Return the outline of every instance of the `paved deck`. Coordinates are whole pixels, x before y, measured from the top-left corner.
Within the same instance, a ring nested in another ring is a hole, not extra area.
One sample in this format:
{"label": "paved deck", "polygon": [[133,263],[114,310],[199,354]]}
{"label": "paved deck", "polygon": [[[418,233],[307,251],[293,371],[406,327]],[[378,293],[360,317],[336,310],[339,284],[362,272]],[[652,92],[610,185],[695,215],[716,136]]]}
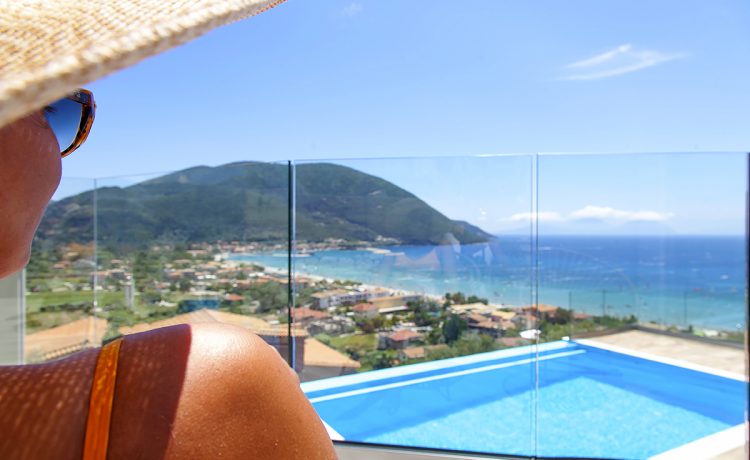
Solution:
{"label": "paved deck", "polygon": [[746,374],[744,350],[728,346],[716,345],[683,338],[675,337],[638,330],[632,330],[604,336],[594,337],[590,339],[597,342],[673,359],[740,374]]}

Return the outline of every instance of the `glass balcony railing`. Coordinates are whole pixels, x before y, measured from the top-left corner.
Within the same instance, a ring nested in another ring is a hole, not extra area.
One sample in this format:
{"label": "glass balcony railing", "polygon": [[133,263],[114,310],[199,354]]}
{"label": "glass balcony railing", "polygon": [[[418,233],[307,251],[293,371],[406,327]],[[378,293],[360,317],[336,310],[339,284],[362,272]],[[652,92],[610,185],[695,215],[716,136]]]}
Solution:
{"label": "glass balcony railing", "polygon": [[16,355],[28,363],[56,359],[122,335],[180,323],[220,322],[246,327],[274,346],[299,374],[303,388],[335,440],[344,446],[426,449],[451,453],[571,458],[745,458],[747,410],[747,224],[748,155],[726,154],[544,155],[241,163],[111,179],[65,179],[40,227],[26,274],[0,284],[4,328],[21,340],[3,340],[2,358],[11,363]]}

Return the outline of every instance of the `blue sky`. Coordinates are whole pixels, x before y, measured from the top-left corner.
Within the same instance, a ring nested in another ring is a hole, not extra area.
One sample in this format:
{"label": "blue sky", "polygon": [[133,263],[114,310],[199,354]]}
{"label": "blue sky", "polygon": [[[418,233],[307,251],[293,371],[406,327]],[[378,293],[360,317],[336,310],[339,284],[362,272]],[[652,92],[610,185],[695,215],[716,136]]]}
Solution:
{"label": "blue sky", "polygon": [[[106,177],[175,170],[199,164],[216,165],[236,161],[335,158],[432,157],[543,152],[682,152],[750,150],[747,108],[750,104],[750,5],[747,1],[555,0],[480,1],[392,0],[292,0],[257,17],[219,29],[184,46],[88,85],[95,93],[98,105],[97,119],[87,145],[64,161],[66,177]],[[608,162],[555,161],[555,175],[541,176],[550,191],[567,186],[566,201],[545,203],[540,189],[540,211],[551,212],[549,226],[579,220],[570,216],[597,215],[622,222],[627,217],[670,215],[665,221],[682,232],[721,232],[725,225],[710,229],[686,217],[687,199],[681,189],[668,192],[676,198],[653,203],[627,183],[603,193],[565,181],[580,176],[581,167],[588,177],[607,177]],[[413,169],[382,164],[374,168],[453,217],[484,223],[462,200],[438,190],[442,175],[414,177]],[[720,175],[737,167],[733,162],[695,161],[681,173],[681,187],[690,187],[710,172]],[[719,180],[713,197],[732,204],[717,212],[738,216],[740,210],[728,196],[744,195],[744,180]],[[466,165],[467,174],[450,180],[470,198],[488,192]],[[508,206],[495,209],[497,230],[509,228],[508,219],[523,211]],[[705,202],[708,218],[713,215],[716,199]],[[637,171],[649,170],[648,163],[638,163]],[[456,161],[444,159],[443,172]],[[487,175],[503,161],[495,160]],[[75,180],[64,189],[74,191]]]}

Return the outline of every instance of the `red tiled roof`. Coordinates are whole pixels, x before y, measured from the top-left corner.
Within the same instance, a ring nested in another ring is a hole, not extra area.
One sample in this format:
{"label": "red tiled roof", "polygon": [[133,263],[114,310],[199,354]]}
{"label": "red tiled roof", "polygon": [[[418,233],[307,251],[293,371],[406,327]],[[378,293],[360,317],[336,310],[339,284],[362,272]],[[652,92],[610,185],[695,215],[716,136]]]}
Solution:
{"label": "red tiled roof", "polygon": [[422,337],[422,334],[410,330],[404,329],[393,333],[388,337],[394,341],[405,341]]}
{"label": "red tiled roof", "polygon": [[472,327],[484,329],[501,329],[501,327],[499,324],[489,320],[472,325],[470,326]]}
{"label": "red tiled roof", "polygon": [[416,359],[425,357],[425,347],[408,347],[410,348],[405,348],[402,352],[405,357],[409,359]]}
{"label": "red tiled roof", "polygon": [[300,307],[294,309],[294,318],[299,320],[311,318],[315,319],[319,319],[328,318],[330,315],[325,312],[317,310],[312,309],[307,307]]}
{"label": "red tiled roof", "polygon": [[365,312],[373,310],[377,310],[380,308],[375,305],[371,303],[360,303],[351,308],[353,309],[352,310],[356,312]]}
{"label": "red tiled roof", "polygon": [[[204,309],[194,311],[151,323],[140,323],[128,328],[124,326],[119,328],[119,332],[124,335],[146,331],[168,326],[180,324],[221,323],[231,324],[246,328],[260,336],[287,336],[287,325],[278,325],[274,326],[259,318],[255,317],[214,310]],[[296,337],[306,337],[307,333],[305,329],[293,328],[291,333]]]}
{"label": "red tiled roof", "polygon": [[477,323],[481,323],[486,321],[489,319],[484,316],[480,314],[476,313],[472,313],[468,315],[467,314],[466,319],[470,322]]}
{"label": "red tiled roof", "polygon": [[541,313],[553,313],[557,311],[559,307],[551,305],[543,304],[539,304],[537,305],[529,305],[522,308],[523,311],[529,311],[533,312],[535,311]]}

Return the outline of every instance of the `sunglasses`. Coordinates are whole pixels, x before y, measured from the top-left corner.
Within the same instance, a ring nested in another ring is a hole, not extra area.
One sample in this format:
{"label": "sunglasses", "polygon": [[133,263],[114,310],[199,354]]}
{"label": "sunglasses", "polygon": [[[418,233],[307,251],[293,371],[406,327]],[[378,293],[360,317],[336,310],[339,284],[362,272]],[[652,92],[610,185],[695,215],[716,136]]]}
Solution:
{"label": "sunglasses", "polygon": [[92,93],[84,89],[77,89],[71,94],[45,107],[44,112],[47,121],[58,141],[61,151],[61,156],[66,157],[82,145],[87,138],[94,120],[96,106]]}

